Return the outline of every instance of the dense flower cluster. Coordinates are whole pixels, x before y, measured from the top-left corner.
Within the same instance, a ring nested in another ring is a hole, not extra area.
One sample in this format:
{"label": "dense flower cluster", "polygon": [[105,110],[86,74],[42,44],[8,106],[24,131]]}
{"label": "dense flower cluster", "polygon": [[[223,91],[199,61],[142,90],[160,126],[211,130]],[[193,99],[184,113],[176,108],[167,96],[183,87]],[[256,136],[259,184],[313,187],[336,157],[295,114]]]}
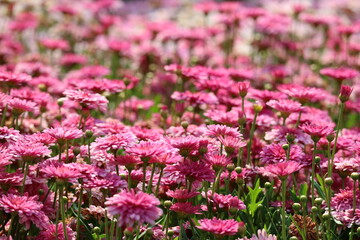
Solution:
{"label": "dense flower cluster", "polygon": [[151,239],[158,240],[219,239],[231,240],[360,239],[360,43],[360,5],[351,0],[291,1],[266,0],[222,1],[149,0],[145,1],[97,0],[7,1],[0,2],[1,17],[0,40],[0,239],[75,240]]}

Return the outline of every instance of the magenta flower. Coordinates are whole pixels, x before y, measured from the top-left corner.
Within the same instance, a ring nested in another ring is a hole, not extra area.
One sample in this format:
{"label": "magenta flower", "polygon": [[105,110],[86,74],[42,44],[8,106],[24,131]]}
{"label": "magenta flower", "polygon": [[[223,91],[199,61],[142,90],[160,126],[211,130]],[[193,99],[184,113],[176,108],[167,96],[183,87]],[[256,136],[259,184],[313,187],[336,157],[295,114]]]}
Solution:
{"label": "magenta flower", "polygon": [[54,128],[49,128],[43,131],[45,133],[52,137],[56,139],[59,144],[65,143],[66,141],[75,139],[80,138],[83,134],[84,133],[80,130],[75,128],[58,127]]}
{"label": "magenta flower", "polygon": [[169,190],[166,193],[166,195],[175,199],[179,201],[180,202],[185,202],[185,201],[198,195],[199,193],[200,192],[190,191],[189,193],[188,189],[176,189],[175,191]]}
{"label": "magenta flower", "polygon": [[[285,162],[286,160],[286,153],[281,144],[272,144],[264,146],[264,147],[260,153],[260,158],[261,162],[265,164],[269,164],[281,162]],[[290,149],[289,160],[300,162],[305,158],[305,155],[303,151],[300,146],[296,145],[291,145]]]}
{"label": "magenta flower", "polygon": [[320,70],[320,72],[321,74],[335,79],[340,82],[347,79],[352,79],[357,76],[358,76],[359,73],[355,70],[350,68],[340,67],[342,68],[325,68]]}
{"label": "magenta flower", "polygon": [[158,199],[153,196],[143,192],[123,191],[109,198],[108,197],[105,203],[107,209],[110,216],[119,216],[118,226],[123,227],[131,227],[137,224],[141,224],[148,223],[154,225],[156,220],[161,216],[162,210],[157,206],[161,203]]}
{"label": "magenta flower", "polygon": [[37,201],[37,196],[30,197],[26,195],[22,196],[11,194],[6,195],[2,195],[0,198],[0,208],[4,210],[7,213],[17,213],[19,217],[19,222],[25,226],[28,230],[30,228],[30,224],[33,223],[40,229],[46,229],[49,225],[50,221],[49,219],[42,210],[43,204]]}
{"label": "magenta flower", "polygon": [[94,109],[98,109],[104,113],[107,109],[108,100],[103,96],[99,94],[95,93],[92,93],[80,90],[67,90],[63,93],[65,94],[67,99],[71,101],[73,101],[77,103],[84,109],[89,110]]}
{"label": "magenta flower", "polygon": [[194,162],[189,160],[185,160],[183,163],[179,163],[174,165],[168,166],[164,169],[165,173],[166,173],[170,176],[178,176],[182,177],[182,181],[186,181],[184,180],[187,179],[192,182],[196,181],[200,181],[200,182],[204,181],[213,182],[215,178],[215,172],[207,165],[199,161],[198,162]]}
{"label": "magenta flower", "polygon": [[343,103],[348,101],[353,90],[353,88],[350,88],[352,87],[346,85],[342,85],[340,89],[340,93],[339,98],[342,103]]}
{"label": "magenta flower", "polygon": [[318,142],[320,139],[321,138],[333,133],[333,129],[331,128],[327,125],[306,124],[305,125],[301,125],[300,128],[301,129],[307,134],[311,136],[311,137],[314,142]]}
{"label": "magenta flower", "polygon": [[91,144],[94,149],[97,150],[114,151],[116,152],[117,150],[126,148],[130,147],[134,145],[137,139],[133,133],[129,132],[125,132],[120,134],[110,135],[104,137],[98,138]]}
{"label": "magenta flower", "polygon": [[203,219],[199,220],[199,224],[201,225],[196,227],[200,229],[211,233],[217,236],[218,237],[225,236],[229,236],[236,235],[239,230],[240,225],[242,224],[232,219],[226,220],[224,220],[218,219],[214,217],[213,219]]}
{"label": "magenta flower", "polygon": [[57,238],[59,240],[64,240],[66,239],[71,240],[75,240],[76,238],[76,233],[68,226],[66,226],[67,238],[65,238],[63,228],[63,223],[59,221],[57,231],[57,236],[55,235],[56,233],[56,224],[51,224],[47,226],[47,228],[40,232],[38,236],[37,235],[36,240],[53,240]]}
{"label": "magenta flower", "polygon": [[184,218],[189,216],[193,214],[201,214],[200,211],[200,206],[193,206],[192,203],[188,202],[180,202],[173,204],[170,208],[170,210],[175,212],[180,216],[178,217]]}
{"label": "magenta flower", "polygon": [[298,162],[292,161],[288,161],[286,162],[282,162],[274,164],[269,165],[265,167],[260,170],[263,175],[268,176],[276,176],[280,178],[282,178],[286,177],[291,174],[300,170],[303,166],[303,165]]}
{"label": "magenta flower", "polygon": [[291,113],[295,113],[301,111],[301,104],[292,100],[282,99],[280,100],[271,100],[267,102],[267,105],[271,107],[280,112],[282,117],[287,118]]}

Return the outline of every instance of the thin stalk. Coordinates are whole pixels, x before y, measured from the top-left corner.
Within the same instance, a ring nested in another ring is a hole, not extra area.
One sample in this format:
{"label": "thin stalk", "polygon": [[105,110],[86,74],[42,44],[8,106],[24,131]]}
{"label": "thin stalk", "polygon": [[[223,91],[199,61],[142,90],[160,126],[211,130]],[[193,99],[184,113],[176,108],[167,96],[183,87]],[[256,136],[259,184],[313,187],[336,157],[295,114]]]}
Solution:
{"label": "thin stalk", "polygon": [[4,109],[2,113],[1,123],[1,127],[3,127],[5,125],[6,117],[7,112],[8,104],[6,104]]}
{"label": "thin stalk", "polygon": [[145,186],[146,176],[146,172],[147,162],[144,162],[143,167],[143,172],[142,187],[142,191],[145,192]]}
{"label": "thin stalk", "polygon": [[154,173],[155,173],[156,165],[157,164],[153,163],[151,174],[147,189],[147,193],[150,193],[151,191],[153,179]]}
{"label": "thin stalk", "polygon": [[[340,108],[339,112],[337,125],[336,128],[336,134],[335,136],[333,149],[331,157],[331,166],[333,166],[334,159],[336,151],[338,137],[339,135],[341,125],[341,121],[343,113],[344,107],[344,103],[341,102],[340,104]],[[332,177],[332,168],[330,171],[331,175],[328,177]]]}
{"label": "thin stalk", "polygon": [[286,178],[282,180],[282,239],[285,240],[287,239],[287,231],[285,217],[285,213],[286,197]]}
{"label": "thin stalk", "polygon": [[8,232],[8,237],[10,237],[14,228],[16,213],[12,213],[11,215],[10,226]]}
{"label": "thin stalk", "polygon": [[29,169],[29,164],[26,160],[25,165],[26,165],[24,175],[22,182],[21,191],[20,189],[21,196],[24,192],[24,190],[27,176]]}
{"label": "thin stalk", "polygon": [[297,129],[300,123],[302,112],[303,111],[300,111],[298,117],[295,128]]}
{"label": "thin stalk", "polygon": [[[354,179],[353,182],[354,180],[353,191],[353,218],[355,217],[356,205],[357,200],[356,195],[356,191],[357,187],[356,182],[357,184],[357,180]],[[353,221],[350,234],[350,240],[353,240],[354,233],[355,227],[355,222]]]}
{"label": "thin stalk", "polygon": [[159,189],[160,185],[163,172],[163,169],[165,168],[161,167],[160,168],[159,178],[157,183],[155,192],[155,196],[157,196],[159,192]]}
{"label": "thin stalk", "polygon": [[128,173],[128,190],[132,189],[131,188],[132,183],[131,180],[131,171],[129,168]]}
{"label": "thin stalk", "polygon": [[[312,206],[314,206],[315,194],[314,188],[315,178],[315,161],[317,145],[317,142],[314,142],[314,146],[312,162],[312,166],[311,183],[311,200]],[[313,213],[313,218],[314,220],[315,216]]]}
{"label": "thin stalk", "polygon": [[252,163],[250,162],[251,156],[251,151],[252,141],[254,134],[255,129],[256,121],[258,114],[258,112],[255,112],[255,114],[252,124],[250,134],[249,142],[247,148],[247,164],[248,164]]}
{"label": "thin stalk", "polygon": [[63,226],[63,228],[65,240],[68,240],[66,224],[64,203],[63,196],[63,187],[61,184],[59,191],[59,201],[61,213],[62,220]]}
{"label": "thin stalk", "polygon": [[[58,228],[59,218],[60,212],[60,208],[58,208],[56,212],[56,216],[55,225],[56,223],[55,232],[55,236],[56,240],[58,240]],[[57,183],[56,187],[57,186],[55,191],[54,206],[56,202],[57,192],[61,190],[62,190],[62,187],[61,189]]]}
{"label": "thin stalk", "polygon": [[78,201],[78,205],[77,222],[76,226],[77,238],[79,240],[80,238],[80,223],[81,209],[83,193],[83,186],[81,183],[79,197]]}

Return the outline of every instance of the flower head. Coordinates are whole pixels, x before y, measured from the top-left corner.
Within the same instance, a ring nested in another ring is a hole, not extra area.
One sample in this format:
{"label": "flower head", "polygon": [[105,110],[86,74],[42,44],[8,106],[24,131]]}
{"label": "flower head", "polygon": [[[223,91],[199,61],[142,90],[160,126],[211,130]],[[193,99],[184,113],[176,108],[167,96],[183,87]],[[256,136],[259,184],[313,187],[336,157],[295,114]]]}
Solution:
{"label": "flower head", "polygon": [[139,224],[150,223],[148,224],[154,225],[156,220],[161,216],[162,210],[157,206],[161,203],[158,199],[153,196],[143,192],[123,191],[109,198],[105,203],[107,209],[110,216],[114,216],[118,215],[122,217],[119,218],[118,225],[121,227],[128,226],[126,227],[131,227],[138,223]]}
{"label": "flower head", "polygon": [[198,228],[211,233],[214,234],[219,237],[224,236],[231,236],[237,234],[238,231],[240,226],[241,226],[240,223],[232,219],[226,220],[224,220],[218,219],[214,217],[213,219],[203,219],[199,220],[199,224],[201,225],[196,227]]}
{"label": "flower head", "polygon": [[350,88],[352,87],[346,85],[342,85],[340,89],[340,93],[339,98],[342,103],[343,103],[348,101],[353,90],[353,88]]}
{"label": "flower head", "polygon": [[286,162],[282,162],[274,164],[269,165],[263,168],[262,169],[262,174],[265,175],[276,176],[282,179],[293,173],[298,171],[304,166],[299,163],[294,161],[288,161]]}

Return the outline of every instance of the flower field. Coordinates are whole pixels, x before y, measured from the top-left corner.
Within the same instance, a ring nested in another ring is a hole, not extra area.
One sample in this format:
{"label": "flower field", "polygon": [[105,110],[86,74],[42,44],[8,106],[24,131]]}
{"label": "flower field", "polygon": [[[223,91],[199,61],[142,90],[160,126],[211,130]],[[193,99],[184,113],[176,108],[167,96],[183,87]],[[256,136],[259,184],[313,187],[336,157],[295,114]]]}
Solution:
{"label": "flower field", "polygon": [[360,2],[348,0],[290,1],[216,1],[164,0],[132,1],[106,0],[27,0],[21,1],[4,0],[0,4],[0,240],[209,240],[297,240],[360,240]]}

